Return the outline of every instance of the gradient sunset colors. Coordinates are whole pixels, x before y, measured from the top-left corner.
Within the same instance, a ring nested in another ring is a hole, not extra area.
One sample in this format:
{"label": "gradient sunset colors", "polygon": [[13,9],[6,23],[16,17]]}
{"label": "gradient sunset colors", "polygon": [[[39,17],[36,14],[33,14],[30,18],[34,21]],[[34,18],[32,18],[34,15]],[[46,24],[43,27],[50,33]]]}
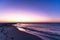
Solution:
{"label": "gradient sunset colors", "polygon": [[60,22],[60,1],[54,0],[0,0],[0,22]]}

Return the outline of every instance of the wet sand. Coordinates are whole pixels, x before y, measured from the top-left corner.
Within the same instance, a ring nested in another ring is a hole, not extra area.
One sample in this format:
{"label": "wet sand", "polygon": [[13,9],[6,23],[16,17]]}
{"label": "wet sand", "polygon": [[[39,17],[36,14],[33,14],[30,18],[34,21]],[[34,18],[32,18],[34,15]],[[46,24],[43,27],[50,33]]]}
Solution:
{"label": "wet sand", "polygon": [[0,40],[42,40],[42,39],[34,35],[33,35],[23,32],[19,30],[14,26],[2,26],[4,27],[0,27]]}

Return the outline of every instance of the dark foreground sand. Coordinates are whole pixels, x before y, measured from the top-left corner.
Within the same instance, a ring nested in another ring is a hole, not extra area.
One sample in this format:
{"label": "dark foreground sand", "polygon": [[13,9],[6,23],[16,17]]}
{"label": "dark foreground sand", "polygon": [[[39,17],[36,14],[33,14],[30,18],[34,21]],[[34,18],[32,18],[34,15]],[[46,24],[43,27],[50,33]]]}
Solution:
{"label": "dark foreground sand", "polygon": [[21,31],[19,30],[14,26],[1,26],[0,29],[0,40],[42,40],[42,39],[34,35],[29,34]]}

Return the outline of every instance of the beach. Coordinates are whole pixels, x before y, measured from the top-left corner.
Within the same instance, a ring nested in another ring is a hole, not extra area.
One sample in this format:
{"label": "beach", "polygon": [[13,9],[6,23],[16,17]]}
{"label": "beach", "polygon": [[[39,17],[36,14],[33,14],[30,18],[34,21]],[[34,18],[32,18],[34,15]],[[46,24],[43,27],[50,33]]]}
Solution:
{"label": "beach", "polygon": [[4,25],[6,26],[2,25],[4,26],[0,26],[0,40],[42,40],[42,39],[34,35],[26,33],[17,29],[16,27],[11,25],[8,26]]}
{"label": "beach", "polygon": [[0,23],[0,40],[60,40],[60,23],[25,23],[27,24],[23,23]]}

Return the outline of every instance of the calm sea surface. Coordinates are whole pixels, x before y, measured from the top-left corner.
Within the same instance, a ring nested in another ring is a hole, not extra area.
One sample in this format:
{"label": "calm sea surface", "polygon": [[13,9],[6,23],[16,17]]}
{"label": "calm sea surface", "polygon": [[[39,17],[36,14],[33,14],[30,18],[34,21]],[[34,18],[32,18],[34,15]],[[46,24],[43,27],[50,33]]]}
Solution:
{"label": "calm sea surface", "polygon": [[35,35],[43,39],[44,40],[60,40],[60,23],[52,23],[48,24],[16,24],[14,25],[18,27],[17,28],[21,31],[31,34]]}

